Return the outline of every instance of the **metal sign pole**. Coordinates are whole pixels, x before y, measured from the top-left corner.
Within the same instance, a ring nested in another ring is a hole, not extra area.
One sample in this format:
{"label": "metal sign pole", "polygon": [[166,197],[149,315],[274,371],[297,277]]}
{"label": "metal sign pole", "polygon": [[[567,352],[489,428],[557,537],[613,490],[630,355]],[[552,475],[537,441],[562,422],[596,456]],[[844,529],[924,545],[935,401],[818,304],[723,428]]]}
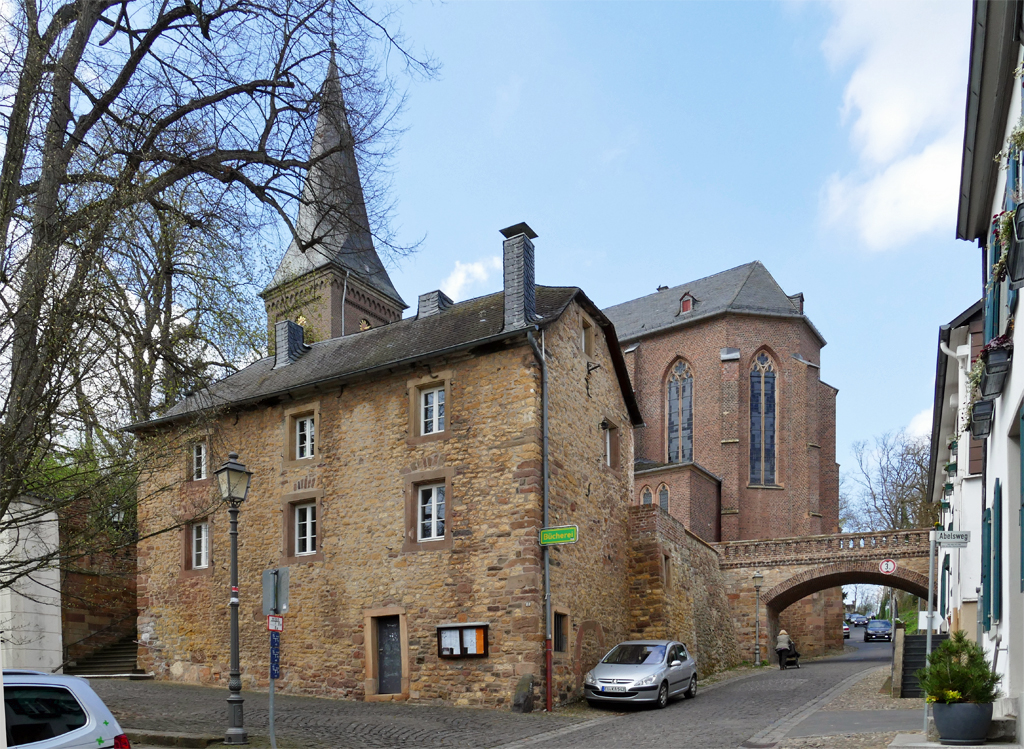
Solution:
{"label": "metal sign pole", "polygon": [[[932,530],[929,534],[930,540],[928,589],[927,592],[928,598],[926,632],[926,666],[932,650],[932,624],[934,600],[933,590],[934,588],[935,566],[936,535],[936,531]],[[928,710],[927,695],[925,695],[924,716],[923,723],[925,736],[927,739],[928,723]]]}

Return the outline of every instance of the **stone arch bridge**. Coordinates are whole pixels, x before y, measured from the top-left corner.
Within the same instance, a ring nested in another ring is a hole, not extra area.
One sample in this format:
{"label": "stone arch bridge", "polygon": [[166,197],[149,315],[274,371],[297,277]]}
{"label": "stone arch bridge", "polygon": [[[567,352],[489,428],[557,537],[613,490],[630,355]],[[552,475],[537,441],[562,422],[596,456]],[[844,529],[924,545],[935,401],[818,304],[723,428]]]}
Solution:
{"label": "stone arch bridge", "polygon": [[[811,595],[847,584],[874,584],[893,587],[927,599],[929,538],[927,529],[909,530],[714,543],[719,553],[720,568],[727,582],[737,638],[745,659],[754,656],[755,596],[753,581],[755,570],[763,575],[760,598],[761,656],[775,658],[771,647],[782,623],[795,638],[802,654],[809,655],[842,646],[842,596],[826,595],[826,606],[808,622],[795,609],[784,615],[787,608]],[[879,563],[887,557],[897,562],[896,572],[888,576],[880,572]]]}

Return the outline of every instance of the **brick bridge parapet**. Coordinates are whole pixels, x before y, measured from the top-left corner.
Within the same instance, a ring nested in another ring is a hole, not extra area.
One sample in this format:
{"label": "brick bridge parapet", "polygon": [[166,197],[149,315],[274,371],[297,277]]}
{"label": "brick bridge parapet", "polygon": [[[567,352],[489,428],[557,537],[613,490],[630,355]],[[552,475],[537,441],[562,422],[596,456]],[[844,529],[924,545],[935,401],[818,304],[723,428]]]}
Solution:
{"label": "brick bridge parapet", "polygon": [[858,559],[891,558],[895,559],[927,557],[929,538],[927,529],[825,535],[787,538],[723,542],[712,544],[720,552],[720,565],[721,569],[756,566],[760,564],[783,565],[826,564],[839,561]]}

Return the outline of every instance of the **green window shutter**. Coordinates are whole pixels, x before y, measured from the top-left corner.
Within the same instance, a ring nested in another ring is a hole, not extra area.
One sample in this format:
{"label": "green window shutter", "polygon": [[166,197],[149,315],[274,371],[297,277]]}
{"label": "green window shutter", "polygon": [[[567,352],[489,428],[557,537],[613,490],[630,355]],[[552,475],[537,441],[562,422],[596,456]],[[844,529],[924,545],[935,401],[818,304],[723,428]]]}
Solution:
{"label": "green window shutter", "polygon": [[1000,479],[996,478],[992,513],[992,564],[991,568],[992,586],[992,604],[991,608],[992,618],[998,622],[1001,618],[1002,590],[1002,491]]}
{"label": "green window shutter", "polygon": [[991,613],[990,609],[991,589],[991,509],[985,509],[983,514],[982,533],[982,570],[981,599],[978,604],[982,609],[983,625],[984,631],[989,631],[991,627]]}

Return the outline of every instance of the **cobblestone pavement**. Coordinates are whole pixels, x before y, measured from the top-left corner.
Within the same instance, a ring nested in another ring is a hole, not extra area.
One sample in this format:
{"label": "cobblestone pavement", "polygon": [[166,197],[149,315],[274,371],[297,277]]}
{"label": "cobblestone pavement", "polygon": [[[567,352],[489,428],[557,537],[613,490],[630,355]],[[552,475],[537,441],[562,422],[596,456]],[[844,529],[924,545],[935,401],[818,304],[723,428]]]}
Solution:
{"label": "cobblestone pavement", "polygon": [[[483,747],[504,749],[570,747],[692,747],[698,749],[749,747],[861,749],[887,746],[886,734],[781,739],[800,717],[821,708],[858,710],[873,709],[871,690],[878,678],[874,674],[849,687],[839,686],[834,700],[829,691],[882,664],[890,651],[881,647],[833,659],[805,662],[800,670],[748,669],[729,673],[711,688],[702,688],[696,700],[677,699],[664,710],[634,709],[593,709],[581,704],[549,715],[541,712],[521,716],[508,711],[390,703],[365,703],[278,695],[274,701],[279,749],[361,749],[375,747]],[[123,727],[154,730],[221,733],[225,727],[227,690],[161,682],[93,680],[92,686],[112,709]],[[254,747],[267,747],[267,694],[246,692],[245,719]]]}

